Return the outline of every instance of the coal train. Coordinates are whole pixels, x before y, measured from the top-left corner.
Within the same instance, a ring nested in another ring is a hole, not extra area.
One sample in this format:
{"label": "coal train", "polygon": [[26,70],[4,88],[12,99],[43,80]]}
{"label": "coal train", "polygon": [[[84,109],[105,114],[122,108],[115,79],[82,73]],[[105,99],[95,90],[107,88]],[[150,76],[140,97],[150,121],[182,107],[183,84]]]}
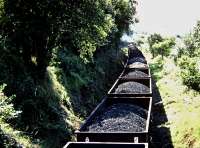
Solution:
{"label": "coal train", "polygon": [[101,102],[93,111],[87,119],[82,125],[79,130],[75,131],[77,142],[69,142],[63,147],[68,148],[106,148],[148,148],[149,140],[149,129],[151,122],[152,95],[151,74],[150,69],[144,56],[140,50],[133,44],[129,44],[128,48],[129,48],[128,58],[126,63],[122,72],[114,84],[108,92],[106,97],[103,98]]}

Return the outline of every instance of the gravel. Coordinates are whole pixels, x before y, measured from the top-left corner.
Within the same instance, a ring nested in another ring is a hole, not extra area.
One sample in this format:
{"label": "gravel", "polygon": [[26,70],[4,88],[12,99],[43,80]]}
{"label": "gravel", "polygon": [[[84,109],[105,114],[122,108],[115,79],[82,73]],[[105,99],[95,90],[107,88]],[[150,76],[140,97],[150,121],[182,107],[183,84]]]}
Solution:
{"label": "gravel", "polygon": [[131,104],[119,103],[117,103],[110,106],[101,114],[94,119],[91,125],[88,126],[88,130],[91,132],[140,132],[145,130],[147,114],[147,110],[144,109],[138,106]]}
{"label": "gravel", "polygon": [[125,82],[119,85],[118,86],[115,90],[116,91],[113,93],[118,94],[124,93],[129,94],[135,93],[133,94],[138,93],[149,93],[150,91],[149,87],[147,87],[147,86],[137,82]]}
{"label": "gravel", "polygon": [[146,64],[139,62],[135,62],[133,63],[128,65],[129,68],[147,68],[148,67],[147,64]]}
{"label": "gravel", "polygon": [[123,78],[129,78],[134,77],[135,78],[148,77],[149,75],[141,71],[136,70],[131,72],[130,72],[124,75]]}
{"label": "gravel", "polygon": [[135,62],[139,62],[142,63],[147,64],[147,60],[146,62],[145,58],[141,57],[133,57],[135,58],[131,58],[128,60],[128,64],[131,64]]}

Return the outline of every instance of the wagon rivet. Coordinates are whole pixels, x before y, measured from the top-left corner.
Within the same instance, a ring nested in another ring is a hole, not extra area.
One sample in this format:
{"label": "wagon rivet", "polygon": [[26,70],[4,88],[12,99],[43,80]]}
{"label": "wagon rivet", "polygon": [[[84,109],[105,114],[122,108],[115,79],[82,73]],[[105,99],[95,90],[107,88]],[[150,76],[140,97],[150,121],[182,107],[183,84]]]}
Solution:
{"label": "wagon rivet", "polygon": [[85,140],[85,142],[89,142],[89,137],[86,137]]}
{"label": "wagon rivet", "polygon": [[134,143],[139,143],[138,137],[134,137]]}

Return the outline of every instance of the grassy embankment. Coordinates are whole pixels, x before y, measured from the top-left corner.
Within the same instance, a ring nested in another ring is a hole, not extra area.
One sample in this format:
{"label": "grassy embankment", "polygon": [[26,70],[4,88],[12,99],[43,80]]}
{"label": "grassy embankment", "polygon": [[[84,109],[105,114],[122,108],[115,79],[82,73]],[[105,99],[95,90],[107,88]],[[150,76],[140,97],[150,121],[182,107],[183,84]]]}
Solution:
{"label": "grassy embankment", "polygon": [[[7,79],[7,86],[2,94],[0,92],[0,99],[6,97],[5,100],[8,100],[6,92],[10,92],[9,88],[16,91],[16,97],[7,102],[7,106],[14,105],[15,109],[21,111],[15,119],[11,121],[7,119],[14,111],[8,110],[9,115],[5,114],[5,111],[0,111],[0,118],[5,116],[5,120],[0,120],[1,129],[0,134],[0,146],[6,147],[20,145],[27,147],[62,147],[68,141],[74,140],[73,133],[98,103],[103,95],[106,93],[122,69],[122,61],[123,52],[116,52],[116,49],[112,48],[98,53],[95,58],[95,62],[88,64],[84,64],[79,57],[66,51],[60,50],[61,53],[55,53],[51,63],[47,68],[45,79],[42,81],[35,83],[32,78],[23,67],[18,68],[18,74],[16,71],[16,66],[11,66],[8,68],[2,68],[2,77]],[[1,66],[5,65],[5,61],[2,57],[2,62]],[[9,68],[16,72],[14,73],[9,73]],[[1,104],[0,105],[5,106]]]}
{"label": "grassy embankment", "polygon": [[180,69],[175,63],[173,59],[169,57],[162,60],[160,56],[154,59],[150,59],[151,55],[148,53],[146,53],[149,63],[150,63],[151,71],[158,87],[162,100],[164,107],[168,120],[169,121],[160,126],[166,127],[170,129],[172,141],[175,148],[200,148],[200,119],[199,121],[200,113],[200,93],[186,87],[182,82],[180,75]]}

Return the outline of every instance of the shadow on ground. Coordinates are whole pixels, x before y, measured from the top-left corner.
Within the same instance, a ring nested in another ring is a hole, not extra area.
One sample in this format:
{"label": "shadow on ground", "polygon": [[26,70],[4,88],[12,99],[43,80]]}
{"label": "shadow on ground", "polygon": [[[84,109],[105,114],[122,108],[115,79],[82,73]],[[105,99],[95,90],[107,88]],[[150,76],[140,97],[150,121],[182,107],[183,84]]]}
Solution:
{"label": "shadow on ground", "polygon": [[150,147],[153,148],[172,148],[174,147],[171,139],[171,133],[169,128],[163,126],[167,121],[168,123],[168,119],[163,105],[162,100],[160,93],[156,84],[156,82],[153,78],[152,81],[152,95],[153,101],[152,118],[152,122],[151,129],[150,133],[151,137]]}

